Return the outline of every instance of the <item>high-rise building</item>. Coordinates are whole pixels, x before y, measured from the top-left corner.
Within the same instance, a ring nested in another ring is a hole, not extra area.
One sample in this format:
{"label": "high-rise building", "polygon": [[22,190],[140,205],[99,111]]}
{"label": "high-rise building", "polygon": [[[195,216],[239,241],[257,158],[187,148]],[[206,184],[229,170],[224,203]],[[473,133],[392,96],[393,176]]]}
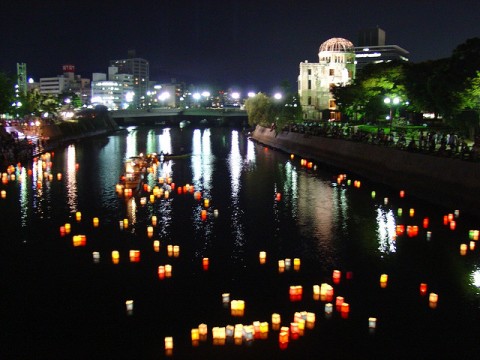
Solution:
{"label": "high-rise building", "polygon": [[318,55],[319,59],[319,63],[313,63],[306,61],[300,63],[300,70],[298,80],[298,91],[305,118],[318,120],[325,119],[338,120],[340,116],[333,96],[330,90],[334,86],[345,84],[349,83],[355,76],[355,69],[354,58],[355,60],[354,46],[351,41],[341,38],[332,38],[321,44]]}
{"label": "high-rise building", "polygon": [[83,78],[79,75],[75,75],[75,65],[62,65],[63,75],[57,75],[56,77],[44,78],[40,78],[40,94],[55,95],[57,96],[64,93],[75,94],[81,99],[82,104],[88,104],[90,92],[90,79]]}
{"label": "high-rise building", "polygon": [[25,96],[27,93],[27,71],[26,64],[24,63],[17,63],[17,80],[16,95],[19,96]]}
{"label": "high-rise building", "polygon": [[117,67],[118,73],[123,74],[131,74],[133,78],[134,103],[137,107],[141,107],[145,99],[146,94],[148,89],[149,79],[149,62],[142,58],[136,57],[135,51],[131,50],[128,54],[128,59],[112,60],[110,62],[110,66]]}
{"label": "high-rise building", "polygon": [[108,68],[108,80],[107,78],[107,74],[101,73],[96,73],[92,74],[91,99],[92,104],[97,105],[103,105],[112,110],[127,109],[134,100],[133,81],[133,75],[129,74],[119,74],[117,67],[112,66]]}
{"label": "high-rise building", "polygon": [[357,72],[359,72],[367,65],[373,63],[379,63],[395,61],[406,62],[408,61],[409,52],[397,45],[386,45],[386,38],[385,31],[377,27],[375,28],[359,30],[358,43],[355,49],[355,59]]}

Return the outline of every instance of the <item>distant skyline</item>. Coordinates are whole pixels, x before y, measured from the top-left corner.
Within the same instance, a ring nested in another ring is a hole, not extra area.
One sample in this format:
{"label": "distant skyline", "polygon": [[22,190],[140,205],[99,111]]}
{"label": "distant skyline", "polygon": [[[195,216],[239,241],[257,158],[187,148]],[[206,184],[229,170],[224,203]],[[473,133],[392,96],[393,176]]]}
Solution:
{"label": "distant skyline", "polygon": [[331,37],[343,37],[356,44],[359,30],[378,26],[386,31],[386,44],[399,46],[410,52],[410,61],[419,62],[449,57],[456,46],[471,38],[480,36],[480,2],[476,0],[458,0],[454,2],[443,0],[366,1],[340,0],[335,1],[287,0],[236,0],[222,1],[214,0],[136,1],[112,0],[84,1],[55,0],[33,1],[20,0],[0,5],[0,71],[15,74],[17,61],[27,63],[28,76],[36,79],[60,75],[63,63],[76,65],[76,74],[90,78],[93,72],[106,73],[110,60],[126,58],[129,50],[135,49],[137,56],[147,59],[150,64],[150,80],[169,83],[170,79],[197,85],[207,84],[244,91],[272,91],[286,79],[295,91],[300,61],[318,62],[318,47]]}

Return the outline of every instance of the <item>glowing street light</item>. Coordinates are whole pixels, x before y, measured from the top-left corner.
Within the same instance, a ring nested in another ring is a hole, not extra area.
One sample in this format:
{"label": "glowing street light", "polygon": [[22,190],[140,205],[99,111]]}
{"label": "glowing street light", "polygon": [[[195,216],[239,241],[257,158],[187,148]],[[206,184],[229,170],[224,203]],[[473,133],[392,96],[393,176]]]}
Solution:
{"label": "glowing street light", "polygon": [[231,95],[232,99],[237,100],[240,98],[240,93],[238,92],[233,92]]}
{"label": "glowing street light", "polygon": [[277,92],[277,93],[274,94],[274,99],[278,100],[282,99],[282,94]]}
{"label": "glowing street light", "polygon": [[248,92],[247,96],[250,98],[255,96],[255,93],[253,91],[249,91],[251,92]]}
{"label": "glowing street light", "polygon": [[396,97],[393,98],[387,97],[384,99],[384,103],[389,107],[389,111],[390,129],[390,135],[392,131],[393,121],[393,108],[394,106],[398,106],[400,103],[400,98]]}

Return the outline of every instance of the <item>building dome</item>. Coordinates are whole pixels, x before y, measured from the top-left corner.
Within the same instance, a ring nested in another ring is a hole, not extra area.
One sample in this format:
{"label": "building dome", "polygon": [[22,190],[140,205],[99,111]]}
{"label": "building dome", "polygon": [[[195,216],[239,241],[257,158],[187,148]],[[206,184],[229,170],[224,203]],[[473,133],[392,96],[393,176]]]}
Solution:
{"label": "building dome", "polygon": [[342,38],[332,38],[322,43],[319,49],[319,52],[354,52],[354,47],[353,43],[346,39]]}

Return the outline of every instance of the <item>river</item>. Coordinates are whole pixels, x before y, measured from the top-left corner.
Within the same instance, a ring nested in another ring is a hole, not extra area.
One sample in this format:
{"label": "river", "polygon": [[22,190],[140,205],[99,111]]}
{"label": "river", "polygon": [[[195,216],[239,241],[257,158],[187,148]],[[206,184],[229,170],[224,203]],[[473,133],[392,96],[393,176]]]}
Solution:
{"label": "river", "polygon": [[[2,359],[224,359],[238,359],[397,358],[475,358],[480,350],[480,263],[476,238],[480,223],[453,208],[442,208],[357,177],[342,170],[315,163],[256,144],[234,128],[193,128],[131,127],[128,133],[81,141],[43,156],[34,162],[17,166],[12,174],[3,174],[0,190],[2,290]],[[177,153],[183,148],[191,151],[191,156],[161,162],[146,175],[144,188],[137,195],[127,199],[116,191],[127,158],[143,153]],[[212,328],[244,328],[240,339],[212,340]],[[281,326],[292,328],[287,343],[271,320],[273,313],[281,315]],[[191,341],[191,331],[201,324],[208,326],[208,335],[197,342]],[[331,300],[313,294],[320,284],[327,284],[335,291]],[[295,328],[305,321],[294,321],[295,314],[315,316],[297,336]],[[268,332],[250,332],[249,324],[268,323]],[[244,300],[245,311],[233,313],[230,305],[241,303],[233,300]],[[165,351],[165,337],[173,337],[173,353]],[[154,186],[170,191],[168,198],[153,193]],[[159,276],[159,267],[172,268],[171,276]],[[432,293],[437,295],[437,303],[428,301]],[[334,305],[331,313],[326,313],[327,303]],[[118,252],[119,260],[112,259],[112,252]],[[263,264],[260,260],[261,251],[266,256]],[[335,306],[343,300],[348,306]],[[67,223],[72,231],[63,232]]]}

